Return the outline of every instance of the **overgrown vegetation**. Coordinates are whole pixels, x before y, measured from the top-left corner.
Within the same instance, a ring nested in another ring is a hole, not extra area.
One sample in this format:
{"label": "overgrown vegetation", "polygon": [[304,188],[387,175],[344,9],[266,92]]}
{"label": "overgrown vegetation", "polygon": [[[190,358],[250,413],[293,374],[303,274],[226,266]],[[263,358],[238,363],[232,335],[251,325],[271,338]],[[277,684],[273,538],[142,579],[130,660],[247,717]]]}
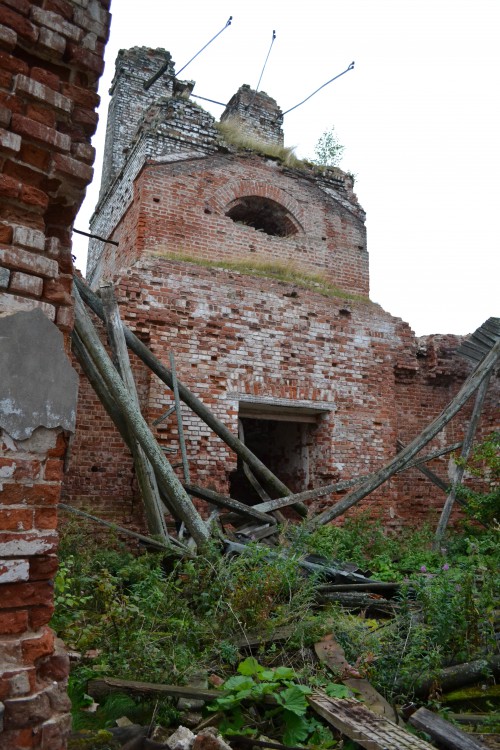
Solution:
{"label": "overgrown vegetation", "polygon": [[180,252],[157,252],[154,256],[172,260],[187,262],[207,268],[219,268],[230,271],[235,271],[244,275],[272,278],[314,291],[326,297],[371,303],[368,297],[350,293],[329,282],[325,276],[320,273],[310,273],[291,263],[286,263],[278,260],[266,261],[253,258],[237,258],[233,260],[225,259],[210,260],[201,258],[188,253]]}
{"label": "overgrown vegetation", "polygon": [[482,442],[476,447],[468,461],[464,463],[460,458],[456,459],[458,465],[464,466],[467,473],[474,477],[479,477],[488,483],[488,491],[482,491],[472,488],[469,484],[461,485],[457,491],[458,497],[466,501],[468,512],[470,516],[486,523],[500,522],[500,431],[494,431]]}
{"label": "overgrown vegetation", "polygon": [[328,167],[339,166],[342,159],[345,148],[340,142],[333,126],[329,130],[324,132],[315,145],[314,149],[315,159],[312,160],[314,164]]}
{"label": "overgrown vegetation", "polygon": [[[66,527],[61,547],[61,565],[56,581],[56,614],[52,624],[68,645],[85,655],[70,677],[75,727],[109,727],[119,714],[144,723],[150,720],[154,703],[111,694],[93,714],[85,713],[87,679],[104,675],[145,681],[183,684],[202,668],[223,678],[232,698],[215,707],[226,709],[225,731],[251,732],[251,718],[243,709],[243,698],[279,694],[278,705],[264,710],[276,737],[328,748],[333,743],[322,724],[302,710],[308,687],[325,687],[342,679],[318,664],[310,647],[332,628],[350,663],[392,702],[412,699],[416,685],[450,663],[466,661],[497,652],[492,618],[500,595],[498,530],[480,531],[472,526],[448,537],[445,550],[432,551],[433,534],[426,528],[389,538],[378,524],[362,516],[345,522],[344,527],[328,526],[309,534],[302,526],[282,530],[282,544],[290,555],[269,557],[265,548],[253,547],[248,555],[227,559],[214,544],[195,558],[171,564],[155,554],[133,555],[115,539],[100,544],[92,530],[77,524]],[[377,620],[350,614],[335,605],[316,609],[314,590],[317,582],[304,576],[296,563],[298,556],[310,552],[370,569],[375,578],[402,582],[397,611],[392,619]],[[281,625],[292,625],[292,636],[284,643],[259,647],[251,674],[236,668],[245,659],[244,636],[251,631],[268,632]],[[176,708],[165,699],[155,706],[156,720],[169,725],[177,720]]]}
{"label": "overgrown vegetation", "polygon": [[297,168],[304,166],[304,162],[295,155],[294,147],[287,147],[272,143],[259,140],[245,132],[241,123],[236,119],[229,119],[222,122],[215,123],[215,126],[225,141],[239,149],[253,151],[259,154],[270,157],[277,160],[286,166]]}

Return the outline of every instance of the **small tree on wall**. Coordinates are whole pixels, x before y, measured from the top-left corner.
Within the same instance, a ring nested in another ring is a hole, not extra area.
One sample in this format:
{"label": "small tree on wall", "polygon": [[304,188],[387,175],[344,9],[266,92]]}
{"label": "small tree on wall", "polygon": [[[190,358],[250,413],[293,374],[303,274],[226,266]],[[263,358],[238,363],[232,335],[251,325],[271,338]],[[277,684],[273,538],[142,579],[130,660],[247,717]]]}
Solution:
{"label": "small tree on wall", "polygon": [[315,157],[312,161],[316,164],[322,166],[339,166],[342,159],[345,148],[339,141],[334,129],[333,125],[329,130],[325,131],[318,140],[314,148]]}

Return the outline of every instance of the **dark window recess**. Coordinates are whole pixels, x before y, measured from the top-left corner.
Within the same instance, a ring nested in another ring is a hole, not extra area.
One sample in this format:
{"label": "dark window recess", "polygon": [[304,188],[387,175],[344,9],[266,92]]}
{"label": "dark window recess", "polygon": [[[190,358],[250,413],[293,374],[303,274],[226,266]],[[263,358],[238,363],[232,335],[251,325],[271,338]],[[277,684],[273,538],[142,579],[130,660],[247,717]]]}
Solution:
{"label": "dark window recess", "polygon": [[249,196],[237,199],[226,212],[227,216],[237,223],[241,223],[272,236],[288,237],[297,233],[299,228],[297,223],[290,213],[282,206],[273,200],[256,196]]}

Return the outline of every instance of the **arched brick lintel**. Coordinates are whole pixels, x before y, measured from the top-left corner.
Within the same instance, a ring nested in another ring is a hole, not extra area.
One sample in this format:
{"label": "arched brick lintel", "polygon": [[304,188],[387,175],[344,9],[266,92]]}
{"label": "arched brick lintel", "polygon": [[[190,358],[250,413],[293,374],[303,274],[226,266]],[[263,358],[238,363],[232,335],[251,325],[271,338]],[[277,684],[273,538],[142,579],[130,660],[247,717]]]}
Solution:
{"label": "arched brick lintel", "polygon": [[230,208],[239,199],[250,196],[256,196],[268,199],[277,203],[287,210],[293,223],[299,232],[305,232],[306,219],[299,203],[284,190],[274,185],[264,182],[248,179],[229,181],[224,187],[220,189],[213,195],[210,208],[217,214],[225,215]]}

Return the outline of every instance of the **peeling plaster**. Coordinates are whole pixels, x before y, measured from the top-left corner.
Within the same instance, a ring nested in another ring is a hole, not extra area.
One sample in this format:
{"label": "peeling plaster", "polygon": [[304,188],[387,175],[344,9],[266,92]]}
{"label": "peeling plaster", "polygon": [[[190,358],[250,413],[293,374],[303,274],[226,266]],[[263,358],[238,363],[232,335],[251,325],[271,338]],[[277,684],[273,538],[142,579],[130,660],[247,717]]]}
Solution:
{"label": "peeling plaster", "polygon": [[60,428],[73,432],[75,427],[78,378],[64,350],[63,335],[53,323],[38,308],[0,318],[0,339],[2,343],[0,358],[0,425],[14,440],[27,440],[39,426],[49,429]]}

